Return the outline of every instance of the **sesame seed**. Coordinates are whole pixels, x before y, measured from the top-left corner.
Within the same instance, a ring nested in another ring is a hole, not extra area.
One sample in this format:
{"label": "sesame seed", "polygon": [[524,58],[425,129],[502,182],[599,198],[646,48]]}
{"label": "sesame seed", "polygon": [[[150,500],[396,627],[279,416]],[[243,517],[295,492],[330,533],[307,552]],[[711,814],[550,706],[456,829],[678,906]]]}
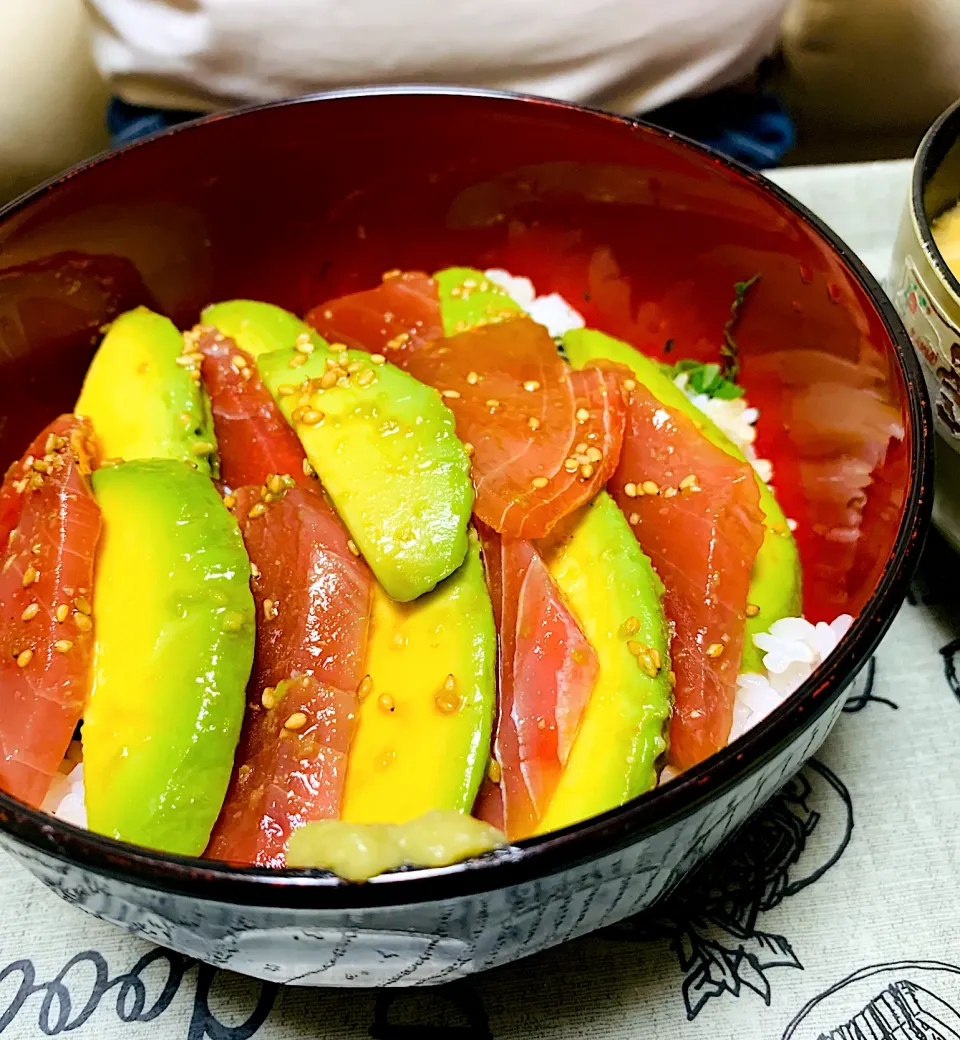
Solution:
{"label": "sesame seed", "polygon": [[531,416],[528,420],[528,426],[531,430],[535,432],[539,429],[541,425],[541,421],[537,417]]}
{"label": "sesame seed", "polygon": [[260,517],[266,512],[266,505],[262,502],[257,502],[248,510],[247,515],[248,518],[253,519]]}
{"label": "sesame seed", "polygon": [[659,487],[653,480],[644,480],[640,486],[640,488],[645,495],[655,495],[659,494]]}
{"label": "sesame seed", "polygon": [[332,368],[325,371],[320,380],[321,389],[329,389],[335,386],[339,377],[337,369]]}
{"label": "sesame seed", "polygon": [[231,509],[236,505],[236,497],[232,493],[228,493],[228,494],[224,496],[223,501],[226,508]]}
{"label": "sesame seed", "polygon": [[324,413],[313,409],[303,409],[299,418],[299,422],[304,425],[313,426],[319,425],[324,419]]}
{"label": "sesame seed", "polygon": [[175,360],[175,362],[178,366],[186,368],[192,368],[194,364],[193,359],[188,355],[180,355]]}
{"label": "sesame seed", "polygon": [[575,457],[568,457],[564,462],[564,469],[569,473],[575,473],[580,465]]}
{"label": "sesame seed", "polygon": [[401,273],[402,273],[400,269],[396,268],[395,269],[391,269],[383,273],[382,278],[385,281],[400,277]]}
{"label": "sesame seed", "polygon": [[590,412],[585,408],[580,407],[575,413],[578,423],[582,424],[589,420],[590,416]]}
{"label": "sesame seed", "polygon": [[638,513],[634,512],[629,515],[628,521],[630,525],[637,525],[640,521],[640,517]]}
{"label": "sesame seed", "polygon": [[92,608],[90,602],[84,596],[78,596],[74,602],[75,609],[81,614],[89,616],[92,612]]}
{"label": "sesame seed", "polygon": [[759,606],[752,604],[748,604],[746,607],[745,613],[747,617],[753,617],[757,616],[760,612]]}
{"label": "sesame seed", "polygon": [[627,642],[627,647],[630,653],[636,656],[640,654],[646,648],[644,644],[631,640]]}
{"label": "sesame seed", "polygon": [[35,602],[27,606],[21,614],[21,619],[24,621],[28,621],[35,617],[39,611],[39,604]]}
{"label": "sesame seed", "polygon": [[595,447],[592,446],[587,449],[586,455],[589,461],[594,462],[598,462],[602,460],[603,456],[601,451]]}
{"label": "sesame seed", "polygon": [[451,389],[446,389],[441,392],[441,396],[445,398],[455,399],[459,399],[462,395],[458,391]]}
{"label": "sesame seed", "polygon": [[67,653],[73,648],[74,644],[71,640],[62,639],[64,640],[59,640],[54,643],[54,648],[57,653]]}
{"label": "sesame seed", "polygon": [[499,762],[496,759],[491,757],[489,760],[487,770],[487,776],[490,781],[495,784],[499,784],[502,777],[502,769]]}
{"label": "sesame seed", "polygon": [[623,389],[629,392],[631,392],[636,389],[636,381],[632,379],[625,379],[622,384]]}
{"label": "sesame seed", "polygon": [[722,643],[712,643],[707,648],[706,652],[709,657],[715,659],[721,657],[725,649]]}
{"label": "sesame seed", "polygon": [[380,709],[386,712],[393,712],[396,706],[394,699],[391,695],[384,693],[379,696],[377,702]]}
{"label": "sesame seed", "polygon": [[340,347],[341,351],[338,356],[337,361],[340,366],[347,366],[350,360],[348,352],[343,344],[337,344],[336,347]]}
{"label": "sesame seed", "polygon": [[305,476],[315,476],[315,471],[313,467],[307,458],[302,459],[302,469]]}
{"label": "sesame seed", "polygon": [[524,390],[530,392],[534,392],[540,389],[541,385],[539,381],[533,380],[528,380],[523,383]]}
{"label": "sesame seed", "polygon": [[268,598],[263,601],[263,609],[264,619],[268,621],[274,620],[278,615],[279,611],[277,605],[274,600]]}
{"label": "sesame seed", "polygon": [[663,497],[667,498],[671,498],[676,496],[678,492],[676,488],[670,487],[666,487],[662,493]]}
{"label": "sesame seed", "polygon": [[301,367],[305,363],[307,359],[305,355],[297,353],[289,360],[288,365],[289,368],[294,369]]}
{"label": "sesame seed", "polygon": [[48,436],[45,443],[45,453],[53,452],[63,446],[62,439],[55,434],[51,432]]}
{"label": "sesame seed", "polygon": [[31,661],[34,653],[32,649],[25,649],[17,655],[16,660],[18,667],[25,668]]}
{"label": "sesame seed", "polygon": [[638,492],[638,488],[636,484],[632,482],[629,482],[624,485],[624,492],[627,497],[632,498],[637,497]]}
{"label": "sesame seed", "polygon": [[379,353],[375,353],[370,355],[370,361],[375,365],[382,365],[386,363],[386,359],[384,355]]}
{"label": "sesame seed", "polygon": [[537,489],[541,489],[546,487],[549,483],[549,479],[543,476],[534,478],[531,482],[533,488]]}
{"label": "sesame seed", "polygon": [[251,574],[253,578],[259,578],[261,573],[261,572],[257,564],[251,561],[250,568]]}
{"label": "sesame seed", "polygon": [[373,686],[373,681],[371,676],[367,673],[361,681],[357,689],[358,698],[362,701],[372,692]]}
{"label": "sesame seed", "polygon": [[471,385],[476,385],[479,381],[480,377],[478,373],[474,371],[471,371],[467,374],[466,379],[467,383]]}
{"label": "sesame seed", "polygon": [[791,532],[796,531],[798,524],[794,519],[788,518],[787,523],[788,528]]}
{"label": "sesame seed", "polygon": [[460,698],[455,693],[445,690],[435,697],[435,704],[437,708],[442,714],[451,715],[455,714],[459,711],[460,705]]}
{"label": "sesame seed", "polygon": [[495,399],[488,399],[486,402],[486,406],[492,410],[496,410],[500,404],[499,400]]}
{"label": "sesame seed", "polygon": [[466,455],[469,457],[474,453],[475,449],[473,444],[469,442],[464,442],[463,447]]}
{"label": "sesame seed", "polygon": [[307,722],[307,717],[305,713],[301,712],[294,712],[288,717],[284,723],[284,729],[291,731],[295,731],[304,727]]}
{"label": "sesame seed", "polygon": [[296,386],[289,384],[280,384],[277,389],[278,396],[284,397],[293,395],[296,391]]}
{"label": "sesame seed", "polygon": [[357,384],[361,387],[369,386],[376,378],[375,373],[368,368],[357,377]]}
{"label": "sesame seed", "polygon": [[238,369],[242,369],[247,367],[247,360],[241,355],[236,355],[232,357],[231,362],[234,367]]}
{"label": "sesame seed", "polygon": [[640,627],[640,620],[635,616],[630,616],[625,621],[622,626],[624,634],[629,635],[636,634]]}
{"label": "sesame seed", "polygon": [[191,448],[191,454],[199,456],[208,455],[215,451],[215,445],[209,442],[200,441],[194,444]]}
{"label": "sesame seed", "polygon": [[580,474],[583,479],[588,479],[592,477],[594,473],[594,466],[589,461],[580,465]]}
{"label": "sesame seed", "polygon": [[277,474],[269,474],[267,478],[266,485],[269,491],[275,494],[279,493],[282,486],[280,476]]}
{"label": "sesame seed", "polygon": [[696,488],[698,484],[697,476],[693,474],[689,474],[680,481],[679,486],[680,490],[692,490]]}
{"label": "sesame seed", "polygon": [[353,539],[347,539],[347,547],[350,552],[355,556],[359,557],[361,552]]}
{"label": "sesame seed", "polygon": [[315,348],[309,333],[303,332],[298,335],[293,348],[300,353],[306,355],[312,354]]}
{"label": "sesame seed", "polygon": [[38,472],[47,473],[50,471],[50,466],[48,462],[43,459],[36,459],[33,464],[33,469]]}
{"label": "sesame seed", "polygon": [[93,623],[90,618],[81,613],[75,612],[73,615],[73,620],[79,632],[88,632],[93,628]]}
{"label": "sesame seed", "polygon": [[577,444],[574,449],[574,453],[580,454],[585,453],[588,447],[587,442],[583,441]]}
{"label": "sesame seed", "polygon": [[56,621],[59,623],[63,623],[66,619],[69,613],[69,609],[67,603],[62,603],[56,608],[55,615]]}
{"label": "sesame seed", "polygon": [[22,586],[27,587],[39,581],[40,573],[32,564],[25,569],[22,580]]}

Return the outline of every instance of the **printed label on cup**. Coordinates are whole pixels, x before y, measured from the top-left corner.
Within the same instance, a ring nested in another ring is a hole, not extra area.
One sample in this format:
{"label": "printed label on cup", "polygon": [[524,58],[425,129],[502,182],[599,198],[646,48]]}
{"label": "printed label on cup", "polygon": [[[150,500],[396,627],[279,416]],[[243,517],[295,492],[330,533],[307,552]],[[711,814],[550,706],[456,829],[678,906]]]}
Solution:
{"label": "printed label on cup", "polygon": [[942,310],[927,290],[911,257],[906,256],[900,282],[893,295],[894,303],[921,361],[934,408],[936,429],[950,446],[960,452],[960,330]]}

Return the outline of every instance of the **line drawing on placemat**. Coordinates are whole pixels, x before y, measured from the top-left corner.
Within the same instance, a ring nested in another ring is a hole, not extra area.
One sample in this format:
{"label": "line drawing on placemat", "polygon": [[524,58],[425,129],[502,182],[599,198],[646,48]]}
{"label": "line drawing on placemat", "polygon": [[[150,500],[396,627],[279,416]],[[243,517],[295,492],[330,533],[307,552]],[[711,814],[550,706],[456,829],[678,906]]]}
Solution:
{"label": "line drawing on placemat", "polygon": [[866,966],[845,977],[807,1002],[785,1029],[781,1040],[909,1040],[960,1040],[960,966],[935,960],[889,962]]}
{"label": "line drawing on placemat", "polygon": [[877,668],[876,658],[872,656],[867,664],[863,690],[850,696],[844,704],[842,711],[846,713],[856,713],[861,711],[871,703],[882,704],[894,710],[899,710],[899,705],[890,699],[883,697],[879,697],[873,694]]}
{"label": "line drawing on placemat", "polygon": [[[27,957],[11,962],[0,970],[0,983],[19,974],[20,984],[7,1006],[0,1013],[0,1033],[5,1032],[19,1017],[29,998],[44,994],[37,1010],[37,1026],[45,1036],[54,1036],[77,1030],[92,1018],[108,994],[112,996],[117,1019],[124,1023],[144,1023],[157,1020],[168,1010],[179,991],[186,973],[196,966],[198,974],[189,1026],[183,1040],[251,1040],[267,1020],[280,989],[273,983],[260,983],[255,1007],[247,1019],[239,1025],[229,1026],[221,1022],[210,1008],[209,996],[219,970],[163,948],[155,948],[143,955],[129,970],[111,978],[107,959],[97,950],[86,950],[72,956],[50,981],[38,981],[34,962]],[[167,976],[159,992],[153,997],[143,976],[156,961],[167,961]]]}
{"label": "line drawing on placemat", "polygon": [[[645,942],[655,938],[666,939],[677,957],[683,977],[681,989],[688,1020],[692,1021],[710,1000],[725,995],[739,997],[745,989],[758,994],[769,1006],[772,994],[768,972],[775,968],[804,968],[788,937],[761,929],[758,918],[816,882],[839,861],[851,839],[854,823],[852,802],[845,784],[827,767],[815,758],[790,782],[778,798],[764,809],[670,897],[661,911],[633,918],[607,929],[603,934],[608,939]],[[831,831],[816,864],[804,855],[813,831],[828,827]]]}

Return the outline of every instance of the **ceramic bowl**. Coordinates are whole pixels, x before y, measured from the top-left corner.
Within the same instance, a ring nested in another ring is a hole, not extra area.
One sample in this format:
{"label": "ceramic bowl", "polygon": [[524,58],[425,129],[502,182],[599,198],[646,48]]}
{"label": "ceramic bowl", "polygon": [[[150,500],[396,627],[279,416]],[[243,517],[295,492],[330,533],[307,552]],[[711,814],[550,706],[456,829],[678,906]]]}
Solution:
{"label": "ceramic bowl", "polygon": [[242,296],[266,299],[301,313],[320,300],[374,283],[385,269],[496,265],[531,276],[541,292],[559,291],[583,312],[588,322],[658,355],[716,357],[737,281],[761,273],[737,330],[745,385],[762,412],[759,452],[775,461],[775,486],[796,529],[805,568],[807,616],[826,620],[848,610],[858,618],[827,663],[770,717],[722,752],[670,784],[590,821],[448,869],[399,871],[356,886],[321,872],[245,869],[160,854],[71,828],[0,795],[0,842],[52,889],[74,905],[188,955],[256,977],[304,985],[395,986],[435,984],[513,960],[619,920],[654,904],[764,803],[815,752],[838,717],[846,692],[899,608],[929,520],[931,456],[929,407],[919,364],[892,306],[857,259],[803,207],[758,176],[717,155],[641,123],[542,100],[483,93],[409,88],[339,93],[201,120],[79,167],[0,211],[0,458],[14,459],[37,428],[72,406],[102,325],[123,309],[146,303],[187,327],[211,300]]}
{"label": "ceramic bowl", "polygon": [[914,161],[910,193],[902,216],[891,265],[889,287],[897,309],[920,359],[934,408],[935,450],[937,473],[933,521],[956,550],[960,552],[960,279],[948,268],[932,236],[931,222],[960,199],[960,100],[935,122],[922,141]]}

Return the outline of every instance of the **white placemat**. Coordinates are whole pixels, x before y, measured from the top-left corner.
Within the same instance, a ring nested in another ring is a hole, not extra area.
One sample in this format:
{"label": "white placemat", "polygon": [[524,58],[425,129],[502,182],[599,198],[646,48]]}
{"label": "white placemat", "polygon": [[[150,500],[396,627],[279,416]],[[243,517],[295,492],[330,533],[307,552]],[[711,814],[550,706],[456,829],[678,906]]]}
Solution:
{"label": "white placemat", "polygon": [[[960,1040],[960,828],[956,825],[960,798],[960,562],[935,536],[911,597],[870,667],[868,690],[851,703],[826,747],[785,792],[657,913],[481,977],[441,989],[380,992],[279,989],[215,971],[147,945],[62,903],[7,860],[0,871],[0,1034],[20,1039],[65,1034],[85,1040],[312,1040],[316,1038],[402,1040],[512,1040],[516,1038],[606,1040]],[[774,178],[830,221],[881,278],[884,274],[909,175],[909,164],[778,171]]]}

